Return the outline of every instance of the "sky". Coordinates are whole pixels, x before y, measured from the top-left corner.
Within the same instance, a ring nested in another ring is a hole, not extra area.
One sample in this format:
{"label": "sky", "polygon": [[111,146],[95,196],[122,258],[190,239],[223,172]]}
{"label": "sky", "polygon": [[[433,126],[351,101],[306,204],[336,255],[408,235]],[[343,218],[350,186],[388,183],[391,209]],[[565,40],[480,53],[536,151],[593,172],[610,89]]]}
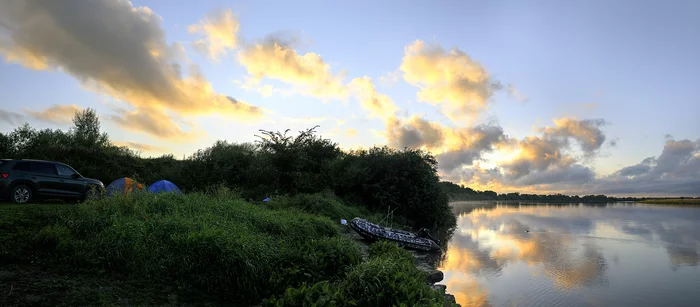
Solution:
{"label": "sky", "polygon": [[700,196],[700,101],[699,97],[700,39],[700,1],[444,1],[437,3],[413,1],[196,1],[28,1],[0,1],[0,132],[9,132],[26,121],[36,128],[68,129],[75,109],[95,108],[113,142],[141,151],[144,157],[170,153],[182,158],[219,140],[251,142],[260,129],[297,132],[318,125],[318,132],[346,149],[380,146],[420,148],[431,151],[438,159],[440,178],[481,190],[579,194]]}

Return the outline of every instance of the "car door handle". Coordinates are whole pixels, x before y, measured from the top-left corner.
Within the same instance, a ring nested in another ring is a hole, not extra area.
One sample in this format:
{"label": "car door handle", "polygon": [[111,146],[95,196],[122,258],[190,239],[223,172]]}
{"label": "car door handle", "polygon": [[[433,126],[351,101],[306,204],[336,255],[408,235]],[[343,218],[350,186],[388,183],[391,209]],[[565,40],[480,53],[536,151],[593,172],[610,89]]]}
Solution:
{"label": "car door handle", "polygon": [[65,180],[61,179],[60,182],[65,182]]}
{"label": "car door handle", "polygon": [[31,177],[31,179],[38,179],[35,177]]}

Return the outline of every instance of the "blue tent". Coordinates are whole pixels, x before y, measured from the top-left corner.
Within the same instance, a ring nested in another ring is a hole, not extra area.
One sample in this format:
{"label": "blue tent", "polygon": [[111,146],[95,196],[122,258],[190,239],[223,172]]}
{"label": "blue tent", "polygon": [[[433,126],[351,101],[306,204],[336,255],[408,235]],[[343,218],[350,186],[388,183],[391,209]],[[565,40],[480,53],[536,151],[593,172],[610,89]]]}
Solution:
{"label": "blue tent", "polygon": [[163,192],[167,193],[171,192],[179,194],[182,194],[181,190],[174,184],[171,182],[167,180],[160,180],[150,185],[147,189],[150,192],[155,193],[159,193]]}
{"label": "blue tent", "polygon": [[115,180],[107,186],[107,193],[109,196],[121,194],[125,195],[137,189],[141,189],[144,187],[139,183],[130,178],[125,177],[121,178]]}

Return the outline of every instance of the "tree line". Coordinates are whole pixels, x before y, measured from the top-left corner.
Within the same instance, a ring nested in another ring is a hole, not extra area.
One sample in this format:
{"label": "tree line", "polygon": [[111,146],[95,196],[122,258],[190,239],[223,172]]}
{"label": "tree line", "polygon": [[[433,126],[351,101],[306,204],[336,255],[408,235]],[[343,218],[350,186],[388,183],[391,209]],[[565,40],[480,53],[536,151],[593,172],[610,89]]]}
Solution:
{"label": "tree line", "polygon": [[541,202],[592,203],[602,203],[624,201],[636,201],[643,200],[646,198],[624,197],[614,197],[603,195],[584,195],[586,196],[572,195],[574,196],[559,194],[529,194],[516,192],[500,194],[490,190],[481,191],[475,190],[463,185],[459,185],[451,182],[441,181],[440,185],[451,201],[491,200],[506,201],[522,201]]}
{"label": "tree line", "polygon": [[318,135],[315,127],[301,131],[296,135],[290,135],[288,130],[280,132],[262,130],[255,143],[234,143],[219,140],[210,146],[182,159],[176,159],[172,154],[145,158],[132,149],[112,143],[108,135],[101,131],[99,118],[94,110],[86,109],[75,113],[72,127],[66,131],[58,129],[36,129],[25,123],[8,133],[0,133],[0,158],[35,159],[58,161],[72,166],[84,176],[98,179],[107,184],[120,177],[129,177],[146,184],[165,179],[175,183],[184,191],[205,191],[213,187],[224,186],[234,190],[246,199],[258,201],[268,196],[308,194],[331,192],[349,204],[358,204],[379,213],[393,210],[394,215],[402,217],[417,227],[453,227],[456,222],[448,204],[448,196],[440,186],[435,157],[426,151],[409,149],[395,150],[385,146],[344,152],[333,142]]}

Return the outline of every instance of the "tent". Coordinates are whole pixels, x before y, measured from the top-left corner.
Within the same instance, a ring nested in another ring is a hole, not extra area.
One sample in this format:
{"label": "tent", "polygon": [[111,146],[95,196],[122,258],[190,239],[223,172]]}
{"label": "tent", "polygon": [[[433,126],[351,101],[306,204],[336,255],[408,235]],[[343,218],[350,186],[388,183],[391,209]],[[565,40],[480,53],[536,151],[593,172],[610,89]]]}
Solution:
{"label": "tent", "polygon": [[171,182],[167,180],[160,180],[150,185],[147,189],[150,192],[155,193],[159,193],[163,192],[168,193],[172,192],[173,193],[182,194],[181,190],[174,184]]}
{"label": "tent", "polygon": [[131,192],[135,189],[143,189],[143,185],[130,178],[125,177],[121,178],[115,180],[107,186],[106,191],[109,196],[122,194],[125,195]]}

